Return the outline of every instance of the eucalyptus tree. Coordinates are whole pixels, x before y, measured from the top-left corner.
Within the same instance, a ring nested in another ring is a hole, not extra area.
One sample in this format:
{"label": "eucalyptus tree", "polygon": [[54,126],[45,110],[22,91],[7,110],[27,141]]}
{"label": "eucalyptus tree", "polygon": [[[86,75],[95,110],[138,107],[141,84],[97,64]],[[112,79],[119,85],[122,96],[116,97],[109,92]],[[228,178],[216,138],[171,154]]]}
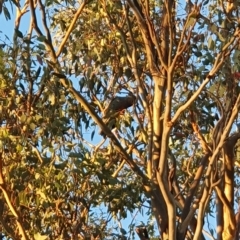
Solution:
{"label": "eucalyptus tree", "polygon": [[[131,239],[135,236],[131,227],[128,233],[121,225],[121,220],[137,209],[143,209],[148,203],[149,212],[156,222],[157,231],[153,231],[153,226],[150,220],[134,229],[140,239],[148,239],[155,234],[161,239],[207,239],[207,237],[227,240],[239,238],[238,187],[238,168],[239,164],[238,141],[240,134],[237,127],[240,103],[239,88],[239,10],[237,1],[202,1],[190,2],[135,0],[115,1],[91,0],[58,2],[50,0],[45,2],[29,0],[23,5],[14,1],[9,3],[16,8],[13,42],[1,37],[1,127],[0,131],[1,145],[0,185],[2,190],[0,220],[4,235],[16,239],[98,239]],[[0,9],[7,19],[12,17],[6,2],[1,2]],[[30,19],[27,34],[19,27],[24,18]],[[107,215],[91,214],[103,206]],[[112,218],[119,223],[118,232],[112,230]]]}

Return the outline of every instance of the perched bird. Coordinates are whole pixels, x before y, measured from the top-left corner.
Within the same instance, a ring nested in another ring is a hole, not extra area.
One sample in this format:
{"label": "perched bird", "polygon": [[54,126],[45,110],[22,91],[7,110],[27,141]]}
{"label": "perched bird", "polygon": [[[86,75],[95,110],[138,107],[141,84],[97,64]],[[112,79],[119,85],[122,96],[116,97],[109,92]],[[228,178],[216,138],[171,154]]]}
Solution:
{"label": "perched bird", "polygon": [[[124,110],[130,107],[135,103],[136,99],[136,98],[133,94],[129,94],[128,96],[123,97],[117,96],[113,98],[107,107],[104,111],[103,116],[103,121],[111,130],[115,128],[116,126],[116,121],[118,117],[124,113]],[[103,131],[101,129],[100,134],[103,135],[104,135]]]}

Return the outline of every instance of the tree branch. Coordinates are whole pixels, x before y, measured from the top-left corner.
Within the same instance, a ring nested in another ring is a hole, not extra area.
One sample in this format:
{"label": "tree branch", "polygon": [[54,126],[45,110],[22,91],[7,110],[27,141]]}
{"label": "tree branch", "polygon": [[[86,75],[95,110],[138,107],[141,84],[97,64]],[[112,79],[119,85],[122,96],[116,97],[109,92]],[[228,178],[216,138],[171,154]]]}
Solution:
{"label": "tree branch", "polygon": [[115,136],[102,120],[95,112],[93,109],[80,93],[73,88],[70,84],[66,78],[60,78],[60,81],[65,88],[70,92],[83,107],[89,114],[96,123],[103,131],[112,141],[115,146],[116,150],[121,154],[130,167],[138,176],[142,178],[142,180],[146,186],[149,184],[147,178],[139,168],[134,162],[133,160],[121,145]]}
{"label": "tree branch", "polygon": [[15,217],[18,229],[20,234],[19,235],[20,239],[24,240],[28,240],[29,239],[26,233],[22,223],[21,218],[15,207],[12,203],[10,199],[10,197],[5,185],[5,183],[3,175],[3,161],[2,154],[4,153],[0,153],[1,154],[0,159],[0,188],[2,192],[6,202],[10,210],[14,217]]}
{"label": "tree branch", "polygon": [[223,48],[222,50],[217,56],[213,66],[208,75],[201,85],[199,87],[196,92],[192,95],[188,101],[178,109],[171,121],[173,125],[174,124],[175,124],[179,117],[182,113],[184,111],[192,104],[212,78],[223,64],[226,56],[230,54],[232,52],[233,48],[232,48],[228,50],[228,47],[232,45],[236,39],[237,34],[240,32],[239,30],[237,31],[236,31],[234,35],[229,41]]}
{"label": "tree branch", "polygon": [[78,10],[74,16],[74,17],[67,31],[63,40],[62,41],[56,54],[56,57],[59,57],[67,40],[69,37],[75,25],[75,24],[84,8],[87,2],[86,0],[83,0],[79,8],[78,9]]}
{"label": "tree branch", "polygon": [[208,166],[205,176],[205,182],[204,189],[199,205],[196,233],[195,232],[194,240],[197,240],[201,233],[201,231],[203,224],[203,219],[205,210],[210,197],[210,194],[212,191],[210,184],[210,176],[212,171],[213,165],[220,150],[225,142],[230,131],[232,126],[232,124],[236,117],[239,111],[240,105],[240,95],[238,95],[238,97],[233,108],[229,121],[226,126],[222,134],[219,142],[214,152],[213,153]]}

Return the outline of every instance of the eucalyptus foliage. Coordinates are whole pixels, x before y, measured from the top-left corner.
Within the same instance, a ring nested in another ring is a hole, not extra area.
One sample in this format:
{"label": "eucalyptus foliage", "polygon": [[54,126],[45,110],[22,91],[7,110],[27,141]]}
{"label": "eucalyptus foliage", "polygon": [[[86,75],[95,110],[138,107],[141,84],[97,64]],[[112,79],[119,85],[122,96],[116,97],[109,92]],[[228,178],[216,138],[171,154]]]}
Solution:
{"label": "eucalyptus foliage", "polygon": [[[240,34],[238,1],[201,1],[195,2],[120,0],[113,1],[95,0],[38,1],[29,0],[24,3],[13,1],[6,2],[0,1],[0,12],[8,22],[15,15],[13,36],[6,36],[3,30],[0,34],[0,224],[2,235],[8,239],[151,239],[188,240],[207,239],[230,240],[239,238],[239,147],[238,114],[240,106],[239,84],[240,72],[239,66],[240,58],[239,40]],[[139,224],[136,215],[140,213],[147,220]],[[126,218],[130,219],[129,226],[121,225]]]}

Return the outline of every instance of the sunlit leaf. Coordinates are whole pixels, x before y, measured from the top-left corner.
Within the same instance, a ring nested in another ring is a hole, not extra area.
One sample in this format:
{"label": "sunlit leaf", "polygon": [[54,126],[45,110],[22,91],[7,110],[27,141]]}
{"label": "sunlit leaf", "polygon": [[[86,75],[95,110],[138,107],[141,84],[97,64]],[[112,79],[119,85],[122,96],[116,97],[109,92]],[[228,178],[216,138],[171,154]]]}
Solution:
{"label": "sunlit leaf", "polygon": [[46,235],[41,235],[40,233],[36,233],[35,235],[34,233],[34,239],[37,240],[45,240],[49,237]]}
{"label": "sunlit leaf", "polygon": [[210,36],[208,40],[208,48],[211,50],[213,50],[215,46],[215,44],[211,36]]}
{"label": "sunlit leaf", "polygon": [[188,27],[193,26],[194,22],[195,24],[196,18],[193,16],[189,18],[188,19],[185,26],[187,27],[185,28],[190,28]]}

